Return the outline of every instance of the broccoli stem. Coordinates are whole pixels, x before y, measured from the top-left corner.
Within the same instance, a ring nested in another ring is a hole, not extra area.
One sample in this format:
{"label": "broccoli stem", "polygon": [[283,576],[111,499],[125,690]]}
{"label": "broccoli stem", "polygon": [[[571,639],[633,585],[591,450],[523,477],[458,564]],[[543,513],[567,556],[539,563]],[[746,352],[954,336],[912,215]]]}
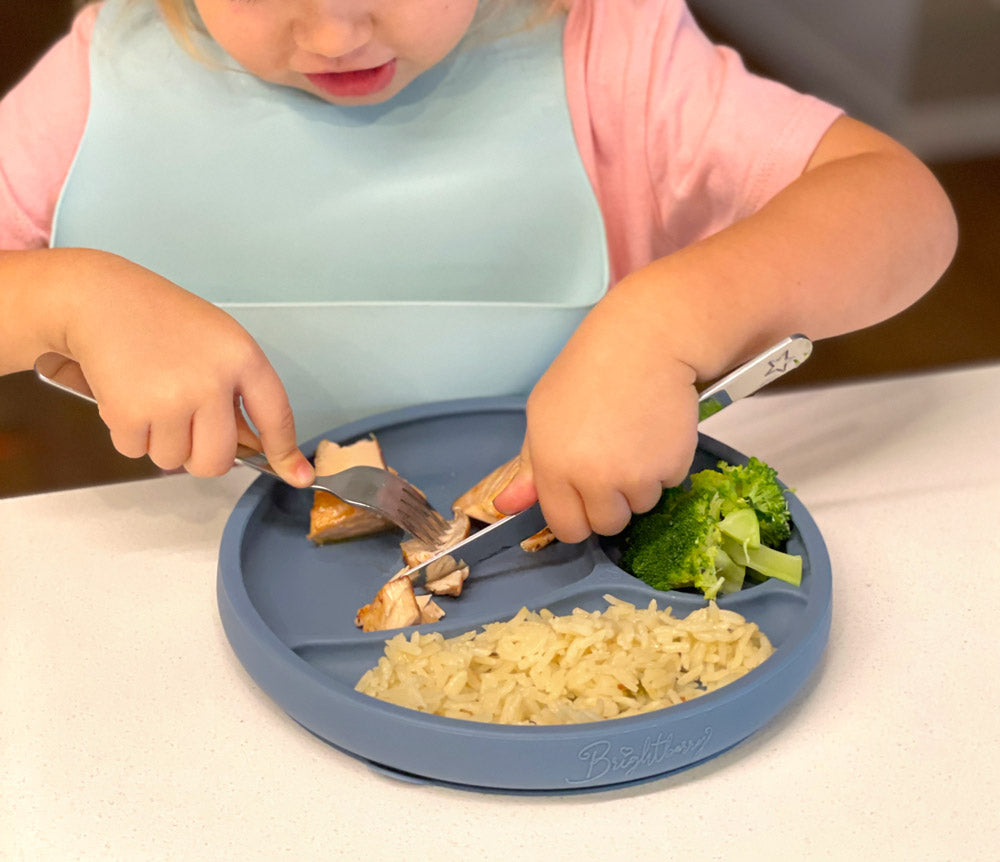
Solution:
{"label": "broccoli stem", "polygon": [[756,548],[760,546],[760,529],[758,517],[754,509],[750,508],[740,508],[731,512],[719,521],[718,527],[722,533],[738,542],[746,548]]}
{"label": "broccoli stem", "polygon": [[717,574],[721,576],[723,582],[719,588],[718,593],[725,594],[739,592],[742,588],[745,578],[745,566],[737,564],[721,547],[716,547],[715,552],[715,565]]}
{"label": "broccoli stem", "polygon": [[755,548],[747,548],[729,536],[723,536],[723,548],[735,563],[745,566],[768,577],[776,578],[796,586],[800,586],[802,577],[802,556],[788,554],[762,545]]}

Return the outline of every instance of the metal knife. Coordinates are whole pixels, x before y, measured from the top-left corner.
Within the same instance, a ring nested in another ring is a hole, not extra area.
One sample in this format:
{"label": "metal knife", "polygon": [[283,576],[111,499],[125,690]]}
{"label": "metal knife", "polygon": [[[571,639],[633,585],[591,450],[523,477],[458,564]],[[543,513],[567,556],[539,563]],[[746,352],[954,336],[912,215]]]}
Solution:
{"label": "metal knife", "polygon": [[519,543],[547,526],[539,505],[535,503],[531,507],[513,515],[508,516],[480,530],[432,557],[427,561],[404,572],[416,586],[422,586],[446,576],[465,566],[471,567]]}
{"label": "metal knife", "polygon": [[[438,553],[425,562],[404,572],[417,587],[439,579],[465,566],[471,567],[519,543],[544,528],[546,524],[538,503],[527,509],[502,519]],[[813,348],[810,340],[802,335],[793,335],[763,352],[707,388],[699,395],[699,421],[717,413],[737,400],[747,397],[799,365],[809,357]]]}
{"label": "metal knife", "polygon": [[702,391],[699,398],[699,421],[715,414],[735,401],[753,394],[761,388],[801,364],[812,354],[812,343],[805,335],[796,334],[785,339],[750,360]]}

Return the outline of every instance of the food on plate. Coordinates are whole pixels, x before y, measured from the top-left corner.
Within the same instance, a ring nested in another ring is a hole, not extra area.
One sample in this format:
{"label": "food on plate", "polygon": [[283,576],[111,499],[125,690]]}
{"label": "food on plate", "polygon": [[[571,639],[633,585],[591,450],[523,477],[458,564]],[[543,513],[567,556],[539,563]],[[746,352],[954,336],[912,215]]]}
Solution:
{"label": "food on plate", "polygon": [[658,590],[696,588],[709,599],[742,589],[746,576],[754,579],[772,577],[800,586],[802,574],[802,558],[780,550],[790,534],[790,516],[784,489],[779,485],[775,469],[752,457],[746,465],[732,465],[720,460],[716,468],[694,473],[684,485],[665,489],[658,504],[649,512],[634,517],[620,536],[621,567]]}
{"label": "food on plate", "polygon": [[399,634],[387,641],[383,657],[355,685],[358,691],[394,704],[434,715],[484,722],[536,725],[578,723],[636,715],[678,704],[715,690],[745,675],[774,653],[770,641],[757,625],[712,602],[683,618],[674,617],[669,607],[659,611],[654,600],[645,609],[607,595],[607,610],[590,612],[579,609],[561,617],[543,609],[536,613],[523,608],[512,619],[447,639],[438,632]]}
{"label": "food on plate", "polygon": [[519,466],[519,457],[515,457],[492,471],[456,499],[451,506],[455,512],[463,512],[471,518],[489,524],[499,520],[503,515],[494,506],[494,500],[515,476]]}
{"label": "food on plate", "polygon": [[[404,566],[397,574],[401,574],[409,569],[422,564],[441,551],[447,549],[468,536],[471,529],[471,523],[469,517],[460,511],[449,523],[449,530],[434,543],[427,543],[413,536],[400,544]],[[462,586],[469,574],[468,565],[451,572],[449,565],[447,575],[435,578],[433,570],[428,572],[425,587],[431,594],[458,596],[461,592]]]}
{"label": "food on plate", "polygon": [[[452,506],[454,513],[463,513],[474,520],[491,525],[505,516],[495,508],[494,501],[515,476],[519,468],[520,458],[516,457],[498,467],[453,502]],[[553,533],[547,527],[524,540],[521,544],[522,549],[529,552],[539,550],[556,540]]]}
{"label": "food on plate", "polygon": [[412,537],[402,542],[400,546],[404,565],[380,589],[371,602],[359,609],[355,617],[355,624],[367,632],[384,630],[437,621],[445,615],[444,609],[430,599],[432,594],[458,596],[469,573],[468,565],[453,571],[448,565],[446,575],[435,579],[432,572],[428,572],[424,587],[427,591],[427,595],[417,595],[409,578],[404,575],[407,570],[424,562],[440,551],[457,543],[469,534],[471,520],[460,512],[449,524],[449,529],[438,542],[431,544]]}
{"label": "food on plate", "polygon": [[[395,525],[370,511],[344,502],[329,492],[317,490],[314,494],[313,504],[310,513],[310,528],[307,537],[318,544],[329,543],[395,529]],[[329,440],[321,440],[317,447],[314,462],[317,475],[330,475],[355,466],[370,466],[386,469],[380,446],[374,437],[369,437],[344,446]]]}
{"label": "food on plate", "polygon": [[[355,623],[365,631],[385,630],[432,621],[424,614],[415,616],[414,606],[407,596],[423,597],[415,594],[408,578],[406,585],[396,583],[404,572],[424,562],[469,536],[475,525],[492,524],[504,516],[492,505],[495,498],[517,473],[518,462],[516,458],[495,469],[456,499],[452,506],[454,515],[444,536],[432,545],[411,537],[400,544],[404,566],[382,586],[373,601],[356,612]],[[450,565],[443,567],[448,573],[435,579],[433,571],[428,572],[424,588],[431,594],[458,597],[469,574],[468,566],[452,571]],[[529,552],[537,551],[556,540],[554,535],[546,528],[521,542],[522,549]],[[431,613],[444,617],[444,611],[435,604]]]}
{"label": "food on plate", "polygon": [[444,611],[435,603],[430,595],[417,596],[408,577],[395,577],[384,585],[369,604],[362,607],[357,613],[355,620],[356,625],[366,632],[404,627],[424,623],[435,622],[444,616]]}

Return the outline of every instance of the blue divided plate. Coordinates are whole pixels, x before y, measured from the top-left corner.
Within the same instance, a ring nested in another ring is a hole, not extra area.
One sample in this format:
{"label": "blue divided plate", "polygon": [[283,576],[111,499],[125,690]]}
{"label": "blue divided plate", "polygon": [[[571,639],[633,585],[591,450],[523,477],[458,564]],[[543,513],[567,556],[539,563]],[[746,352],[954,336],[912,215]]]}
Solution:
{"label": "blue divided plate", "polygon": [[[790,494],[793,530],[788,549],[805,557],[801,589],[770,580],[719,601],[758,624],[775,646],[775,654],[739,681],[695,700],[640,716],[565,726],[505,726],[438,717],[392,705],[353,690],[363,671],[376,664],[392,632],[362,633],[354,624],[354,615],[401,566],[398,532],[318,548],[306,539],[312,495],[262,476],[244,493],[227,522],[219,552],[218,601],[223,626],[234,651],[255,682],[296,721],[328,743],[397,778],[489,791],[560,793],[616,787],[658,777],[697,764],[737,744],[777,715],[802,687],[821,657],[829,632],[831,612],[831,567],[822,537],[807,510]],[[512,548],[476,568],[459,599],[440,598],[446,617],[424,628],[452,636],[513,615],[523,606],[562,613],[606,608],[605,593],[643,607],[652,599],[681,617],[706,603],[698,594],[656,592],[613,565],[607,544],[595,538],[576,545],[554,544],[532,555]],[[448,514],[453,499],[519,450],[525,425],[522,399],[471,399],[406,408],[341,427],[321,436],[344,443],[374,432],[389,464],[422,489],[436,508]],[[714,466],[719,459],[742,464],[745,456],[702,435],[693,470]]]}

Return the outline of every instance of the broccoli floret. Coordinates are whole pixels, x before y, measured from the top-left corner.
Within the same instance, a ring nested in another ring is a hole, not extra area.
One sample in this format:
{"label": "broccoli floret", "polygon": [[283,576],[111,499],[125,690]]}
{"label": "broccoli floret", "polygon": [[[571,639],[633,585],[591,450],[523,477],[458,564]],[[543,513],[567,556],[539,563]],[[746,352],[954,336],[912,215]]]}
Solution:
{"label": "broccoli floret", "polygon": [[736,494],[742,501],[746,501],[756,512],[760,524],[761,544],[773,548],[777,548],[790,537],[790,516],[787,500],[773,468],[756,458],[751,457],[746,465],[730,465],[720,461],[719,469],[733,480]]}
{"label": "broccoli floret", "polygon": [[777,550],[790,534],[790,515],[783,490],[778,483],[775,470],[760,460],[752,457],[746,465],[731,465],[721,460],[716,468],[693,473],[686,485],[665,489],[658,504],[650,512],[633,518],[621,537],[622,567],[654,588],[664,590],[694,587],[710,599],[718,594],[740,590],[747,567],[763,575],[777,577],[796,584],[801,582],[801,558]]}
{"label": "broccoli floret", "polygon": [[716,549],[720,548],[721,534],[717,525],[718,520],[711,512],[711,498],[703,494],[680,488],[667,488],[654,511],[632,519],[623,536],[622,567],[656,589],[667,590],[695,587],[709,597],[715,597],[724,579],[716,571]]}

